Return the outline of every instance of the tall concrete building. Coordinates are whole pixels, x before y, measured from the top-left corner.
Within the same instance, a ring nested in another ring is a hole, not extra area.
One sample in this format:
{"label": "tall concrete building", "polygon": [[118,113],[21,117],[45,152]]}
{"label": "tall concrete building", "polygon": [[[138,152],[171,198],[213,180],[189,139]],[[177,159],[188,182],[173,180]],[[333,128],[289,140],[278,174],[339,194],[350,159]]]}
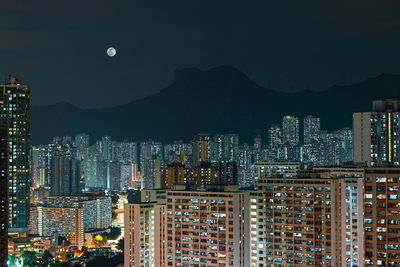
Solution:
{"label": "tall concrete building", "polygon": [[144,188],[149,189],[157,188],[161,188],[161,163],[160,159],[154,158],[152,159],[148,159],[144,161],[143,172],[143,184]]}
{"label": "tall concrete building", "polygon": [[184,143],[183,141],[179,140],[180,141],[176,141],[171,144],[165,144],[164,147],[164,159],[166,163],[166,164],[170,164],[174,162],[181,162],[185,164],[187,163],[191,163],[188,157],[191,157],[192,151],[192,144],[190,143]]}
{"label": "tall concrete building", "polygon": [[238,185],[238,177],[237,162],[235,161],[230,161],[228,162],[219,162],[216,164],[217,168],[217,172],[216,183],[219,185]]}
{"label": "tall concrete building", "polygon": [[165,168],[161,168],[161,187],[170,189],[171,188],[175,185],[186,185],[188,181],[192,180],[193,174],[193,168],[189,168],[182,164],[178,162],[169,165]]}
{"label": "tall concrete building", "polygon": [[400,234],[399,230],[400,216],[399,206],[400,202],[398,191],[400,187],[400,168],[383,168],[375,167],[373,168],[366,168],[364,176],[365,181],[364,186],[363,205],[364,221],[362,222],[364,229],[361,236],[364,240],[363,249],[364,249],[365,265],[374,266],[400,266],[400,254],[399,250]]}
{"label": "tall concrete building", "polygon": [[125,230],[124,266],[244,266],[250,266],[250,241],[249,237],[250,215],[250,195],[248,191],[239,191],[236,186],[226,186],[224,187],[216,187],[211,191],[189,191],[185,189],[178,189],[168,190],[163,196],[152,192],[156,190],[143,190],[136,203],[125,204],[124,208]]}
{"label": "tall concrete building", "polygon": [[154,140],[149,140],[146,142],[141,142],[140,145],[140,158],[139,162],[140,164],[139,168],[144,174],[145,176],[146,161],[148,160],[157,159],[161,161],[163,159],[162,157],[163,151],[161,142],[153,141]]}
{"label": "tall concrete building", "polygon": [[99,151],[102,156],[102,159],[108,161],[114,160],[114,156],[115,156],[114,152],[115,152],[114,148],[115,148],[113,141],[112,141],[110,136],[103,136],[100,142],[98,142],[99,147]]}
{"label": "tall concrete building", "polygon": [[213,157],[215,161],[233,161],[237,162],[239,157],[239,135],[237,134],[220,134],[214,136],[213,147]]}
{"label": "tall concrete building", "polygon": [[172,190],[167,192],[166,227],[166,265],[171,266],[249,266],[250,258],[249,226],[250,218],[249,207],[250,197],[248,192],[242,192],[232,187],[224,187],[220,190],[216,190],[207,192],[201,191]]}
{"label": "tall concrete building", "polygon": [[283,144],[282,137],[282,132],[281,125],[279,124],[274,124],[269,127],[267,137],[268,142],[268,146],[269,148],[273,148],[281,146]]}
{"label": "tall concrete building", "polygon": [[68,155],[61,151],[56,151],[53,157],[52,168],[51,194],[51,195],[55,196],[59,196],[76,195],[81,193],[81,162],[72,155]]}
{"label": "tall concrete building", "polygon": [[282,140],[284,145],[293,146],[297,146],[299,143],[299,121],[298,117],[288,115],[282,118]]}
{"label": "tall concrete building", "polygon": [[120,189],[121,191],[125,191],[129,189],[133,184],[136,173],[135,173],[137,168],[137,164],[131,163],[126,163],[120,165],[121,174],[120,175],[121,180],[120,181]]}
{"label": "tall concrete building", "polygon": [[46,182],[46,178],[47,156],[48,150],[45,145],[41,145],[39,146],[33,146],[31,150],[31,165],[32,187],[36,188],[45,185],[47,181]]}
{"label": "tall concrete building", "polygon": [[335,216],[335,230],[332,234],[335,249],[332,252],[336,259],[337,266],[364,266],[364,246],[365,242],[364,231],[364,200],[363,202],[365,182],[364,169],[357,167],[339,167],[335,168],[315,168],[314,171],[320,176],[322,181],[325,179],[334,179],[334,190],[330,196],[332,199],[331,201]]}
{"label": "tall concrete building", "polygon": [[23,84],[21,78],[9,76],[5,81],[5,84],[0,85],[0,129],[7,130],[8,134],[8,158],[9,208],[9,231],[14,232],[20,232],[28,230],[29,206],[30,178],[30,94],[28,86]]}
{"label": "tall concrete building", "polygon": [[7,130],[3,129],[0,132],[0,266],[6,266],[8,258],[8,209],[8,174],[7,176],[8,168],[8,142],[7,140],[8,134]]}
{"label": "tall concrete building", "polygon": [[285,116],[282,120],[282,139],[284,147],[284,160],[300,161],[301,151],[300,152],[299,139],[299,120],[297,117],[291,116]]}
{"label": "tall concrete building", "polygon": [[370,166],[400,166],[400,149],[399,145],[400,135],[399,114],[400,108],[400,100],[381,100],[373,102],[373,112],[359,112],[353,114],[354,153],[354,162],[359,163],[364,163]]}
{"label": "tall concrete building", "polygon": [[253,149],[257,151],[261,150],[262,148],[262,138],[260,134],[256,134],[253,139]]}
{"label": "tall concrete building", "polygon": [[31,222],[30,224],[31,234],[36,234],[40,236],[51,236],[56,232],[70,241],[74,245],[80,247],[84,245],[84,234],[86,230],[107,228],[111,226],[112,218],[111,198],[107,197],[75,196],[53,196],[47,198],[44,204],[32,207],[31,212]]}
{"label": "tall concrete building", "polygon": [[[202,162],[201,164],[193,168],[193,176],[188,178],[187,181],[187,185],[194,188],[205,188],[210,185],[215,185],[217,182],[217,176],[218,168],[214,165],[209,162]],[[190,180],[188,179],[193,178]]]}
{"label": "tall concrete building", "polygon": [[139,266],[153,266],[157,267],[166,266],[166,258],[165,254],[166,250],[166,215],[165,194],[161,191],[163,198],[159,197],[160,190],[145,190],[138,193],[139,195],[134,203],[124,204],[124,262],[124,266],[128,267]]}
{"label": "tall concrete building", "polygon": [[238,173],[238,183],[240,188],[252,188],[254,185],[254,179],[252,161],[252,150],[250,146],[246,143],[244,145],[240,147],[239,152]]}
{"label": "tall concrete building", "polygon": [[284,161],[280,162],[268,162],[265,161],[261,162],[257,162],[253,164],[255,170],[254,181],[254,185],[256,189],[258,182],[268,177],[295,177],[300,169],[302,165],[298,162],[288,162]]}
{"label": "tall concrete building", "polygon": [[263,176],[258,180],[258,201],[252,203],[251,210],[255,220],[259,222],[258,231],[251,230],[252,239],[259,241],[252,247],[251,258],[252,266],[363,266],[363,260],[363,207],[362,203],[363,191],[363,169],[341,169],[324,169],[299,172],[295,177],[283,177],[279,175]]}
{"label": "tall concrete building", "polygon": [[202,162],[207,162],[211,160],[213,156],[213,144],[211,136],[208,134],[197,134],[192,142],[193,154],[193,162],[194,166],[198,165]]}
{"label": "tall concrete building", "polygon": [[84,245],[84,218],[83,209],[79,207],[56,207],[38,206],[37,211],[38,234],[41,236],[51,236],[57,233],[61,236],[65,237],[71,244],[80,248]]}
{"label": "tall concrete building", "polygon": [[138,162],[138,150],[137,143],[133,142],[123,141],[123,142],[119,144],[120,150],[118,157],[119,160],[125,163],[137,164]]}
{"label": "tall concrete building", "polygon": [[304,126],[303,130],[304,136],[304,144],[309,144],[314,141],[318,141],[320,129],[320,118],[315,116],[309,115],[304,118]]}
{"label": "tall concrete building", "polygon": [[75,146],[77,149],[77,159],[81,160],[83,159],[86,152],[86,151],[90,145],[90,139],[89,135],[85,134],[79,134],[75,136]]}

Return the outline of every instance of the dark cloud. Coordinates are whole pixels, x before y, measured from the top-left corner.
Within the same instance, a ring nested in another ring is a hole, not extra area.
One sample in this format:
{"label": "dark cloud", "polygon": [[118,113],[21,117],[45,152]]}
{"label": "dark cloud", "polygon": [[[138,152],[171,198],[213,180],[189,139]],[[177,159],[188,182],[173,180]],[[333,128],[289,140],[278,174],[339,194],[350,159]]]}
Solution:
{"label": "dark cloud", "polygon": [[[39,1],[10,1],[1,5],[0,12],[0,75],[4,76],[10,73],[21,74],[32,89],[32,101],[35,105],[66,101],[82,106],[100,107],[121,104],[156,92],[171,81],[173,69],[193,66],[203,68],[219,65],[232,64],[245,72],[259,84],[282,90],[295,90],[303,88],[322,89],[339,82],[355,82],[383,72],[400,73],[400,15],[400,0],[377,1],[365,0],[297,0],[229,0],[182,0],[76,1]],[[108,58],[105,52],[108,46],[115,46],[119,52],[115,58]]]}

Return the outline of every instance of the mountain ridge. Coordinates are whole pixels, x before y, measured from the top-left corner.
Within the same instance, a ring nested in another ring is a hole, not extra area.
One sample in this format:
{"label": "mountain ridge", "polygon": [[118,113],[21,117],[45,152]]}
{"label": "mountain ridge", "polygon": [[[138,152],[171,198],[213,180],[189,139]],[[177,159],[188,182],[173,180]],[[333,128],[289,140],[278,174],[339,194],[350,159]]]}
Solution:
{"label": "mountain ridge", "polygon": [[351,126],[353,112],[371,110],[372,100],[387,98],[400,98],[400,75],[384,73],[356,84],[343,86],[334,85],[323,91],[304,90],[291,93],[265,88],[252,81],[247,75],[234,67],[226,65],[203,70],[196,68],[175,69],[173,82],[155,94],[117,106],[102,108],[80,108],[67,102],[62,102],[45,106],[32,106],[31,114],[32,144],[47,143],[52,136],[73,135],[84,132],[90,134],[94,141],[104,135],[109,135],[116,140],[127,140],[142,141],[150,138],[166,142],[182,139],[188,140],[199,132],[221,133],[226,132],[238,132],[242,140],[250,141],[256,132],[261,132],[265,137],[267,128],[270,124],[280,122],[283,115],[290,114],[301,116],[312,114],[321,116],[322,128],[330,130]]}

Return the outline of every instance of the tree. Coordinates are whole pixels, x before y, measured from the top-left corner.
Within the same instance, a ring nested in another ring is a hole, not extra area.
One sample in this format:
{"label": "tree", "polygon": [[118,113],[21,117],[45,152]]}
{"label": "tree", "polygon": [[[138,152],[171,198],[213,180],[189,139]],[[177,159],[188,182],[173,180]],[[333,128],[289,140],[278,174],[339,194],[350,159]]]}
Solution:
{"label": "tree", "polygon": [[67,247],[71,245],[71,242],[68,240],[64,240],[63,242],[63,246],[66,246]]}
{"label": "tree", "polygon": [[110,258],[103,256],[99,256],[95,257],[92,261],[88,262],[87,265],[89,267],[102,267],[117,266],[124,263],[124,261],[123,254],[117,254],[117,255],[111,258]]}
{"label": "tree", "polygon": [[124,251],[124,238],[122,238],[118,241],[117,248],[118,249]]}
{"label": "tree", "polygon": [[112,204],[113,204],[117,205],[119,198],[120,197],[116,194],[114,194],[111,196]]}
{"label": "tree", "polygon": [[86,253],[88,250],[89,249],[85,246],[82,246],[81,248],[81,252]]}
{"label": "tree", "polygon": [[71,267],[71,264],[68,262],[62,262],[58,260],[56,260],[54,265],[52,266],[57,267]]}
{"label": "tree", "polygon": [[128,195],[127,200],[128,198],[128,203],[133,204],[131,203],[136,203],[140,202],[140,190],[136,190],[130,189],[127,191]]}
{"label": "tree", "polygon": [[8,256],[9,266],[14,266],[16,263],[18,259],[17,259],[15,254],[9,254]]}
{"label": "tree", "polygon": [[53,258],[53,255],[47,250],[45,250],[42,256],[42,266],[48,266],[51,262]]}
{"label": "tree", "polygon": [[24,266],[35,267],[37,262],[36,261],[35,253],[32,251],[23,251],[21,254],[21,258],[22,256]]}
{"label": "tree", "polygon": [[117,219],[117,215],[119,215],[114,211],[114,207],[112,210],[112,220],[113,220]]}
{"label": "tree", "polygon": [[118,238],[121,234],[121,229],[118,227],[111,227],[110,229],[110,233],[106,233],[107,239],[111,240],[115,240],[118,239]]}
{"label": "tree", "polygon": [[107,241],[107,236],[103,236],[99,234],[93,237],[94,241],[94,242],[98,248],[99,247],[100,247],[104,245]]}

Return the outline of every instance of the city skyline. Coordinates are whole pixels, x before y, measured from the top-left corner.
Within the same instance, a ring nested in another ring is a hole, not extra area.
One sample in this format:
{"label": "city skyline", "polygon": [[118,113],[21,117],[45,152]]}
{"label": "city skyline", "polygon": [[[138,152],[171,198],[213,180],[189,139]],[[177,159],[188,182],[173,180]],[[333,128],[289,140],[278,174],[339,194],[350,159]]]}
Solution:
{"label": "city skyline", "polygon": [[230,0],[211,1],[149,0],[25,1],[4,2],[0,9],[0,246],[0,267],[264,267],[332,266],[343,267],[400,266],[400,49],[400,2],[396,0],[306,0]]}

